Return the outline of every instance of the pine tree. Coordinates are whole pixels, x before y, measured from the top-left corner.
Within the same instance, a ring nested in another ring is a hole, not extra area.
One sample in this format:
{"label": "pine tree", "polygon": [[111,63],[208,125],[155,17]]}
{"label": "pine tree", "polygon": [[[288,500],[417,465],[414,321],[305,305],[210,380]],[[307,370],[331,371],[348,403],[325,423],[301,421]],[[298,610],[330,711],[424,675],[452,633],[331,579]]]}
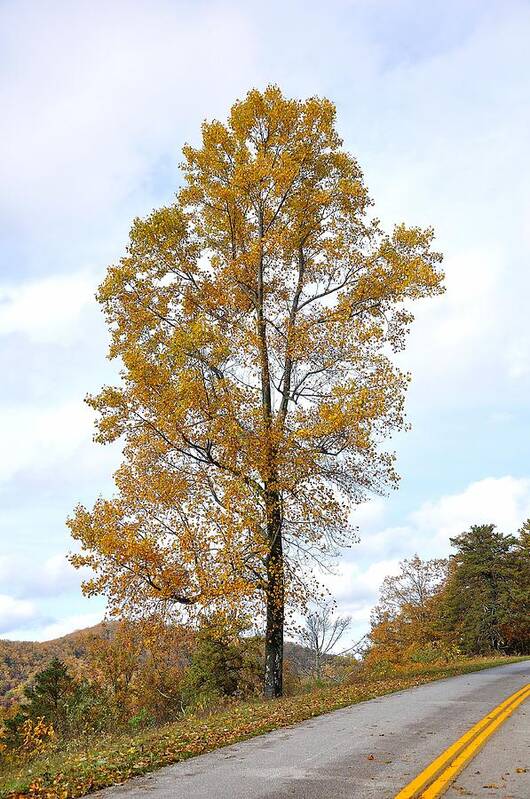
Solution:
{"label": "pine tree", "polygon": [[70,675],[65,664],[57,658],[53,658],[45,669],[36,674],[31,684],[24,689],[24,693],[27,700],[23,707],[25,715],[34,720],[41,718],[52,723],[55,730],[60,731],[64,730],[66,724],[68,704],[75,691],[76,685],[74,680]]}
{"label": "pine tree", "polygon": [[504,651],[507,644],[503,626],[506,617],[507,593],[511,578],[510,555],[517,541],[513,536],[507,536],[497,531],[494,524],[472,525],[469,531],[451,539],[451,544],[458,550],[451,556],[449,575],[444,595],[441,617],[444,628],[457,638],[458,643],[467,654],[484,654],[494,651]]}

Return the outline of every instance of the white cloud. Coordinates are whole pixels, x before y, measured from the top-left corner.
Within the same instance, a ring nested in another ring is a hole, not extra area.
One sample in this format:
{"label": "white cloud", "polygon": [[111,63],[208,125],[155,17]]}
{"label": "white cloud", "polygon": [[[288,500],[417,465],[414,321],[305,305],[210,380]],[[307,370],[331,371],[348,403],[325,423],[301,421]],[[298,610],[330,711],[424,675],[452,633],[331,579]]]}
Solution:
{"label": "white cloud", "polygon": [[73,590],[80,591],[80,583],[87,573],[75,569],[66,558],[65,553],[58,553],[47,558],[42,562],[35,561],[28,563],[27,559],[21,555],[15,555],[9,554],[0,556],[0,584],[15,598],[29,598],[61,596]]}
{"label": "white cloud", "polygon": [[1,180],[4,191],[1,209],[24,228],[43,235],[51,221],[53,235],[73,224],[78,227],[128,199],[131,192],[146,188],[147,175],[164,159],[177,160],[183,134],[191,124],[197,129],[206,109],[221,109],[224,98],[231,98],[246,82],[254,49],[252,34],[240,9],[224,4],[183,4],[162,0],[156,3],[138,2],[53,2],[45,6],[21,0],[15,6],[2,6],[2,28],[11,32],[4,40],[2,59],[9,64],[9,75],[0,90],[1,107],[10,111],[3,115]]}
{"label": "white cloud", "polygon": [[377,497],[353,507],[350,520],[352,525],[364,530],[371,529],[380,522],[384,514],[385,507],[385,503],[382,498]]}
{"label": "white cloud", "polygon": [[88,308],[95,310],[96,304],[94,297],[97,281],[94,275],[87,271],[82,271],[77,273],[53,276],[18,284],[0,285],[0,336],[14,333],[26,335],[34,342],[66,342],[67,336],[76,338],[87,333],[85,326],[80,325],[80,317],[83,311]]}
{"label": "white cloud", "polygon": [[44,641],[59,637],[73,631],[97,624],[103,618],[105,602],[103,598],[87,599],[81,595],[80,581],[88,576],[88,569],[76,570],[69,564],[64,553],[57,553],[42,560],[34,557],[30,560],[22,555],[6,555],[0,557],[0,584],[3,592],[0,596],[0,637],[12,640],[29,640]]}
{"label": "white cloud", "polygon": [[2,634],[16,628],[22,628],[27,627],[39,621],[38,617],[39,615],[33,602],[26,600],[20,600],[4,594],[0,594],[0,634]]}
{"label": "white cloud", "polygon": [[[4,452],[9,454],[0,461],[0,483],[10,480],[23,472],[45,478],[50,469],[68,463],[75,454],[78,479],[82,471],[91,473],[100,468],[103,472],[113,460],[112,453],[98,448],[92,443],[93,427],[93,412],[82,402],[86,391],[97,390],[105,378],[116,379],[117,367],[105,361],[106,336],[104,322],[94,295],[101,276],[90,270],[81,270],[70,274],[50,276],[17,284],[0,284],[0,354],[7,369],[13,364],[20,365],[20,372],[7,374],[0,412],[0,437]],[[24,359],[31,357],[30,363],[24,369]],[[101,349],[98,354],[92,353],[97,345]],[[18,396],[11,400],[13,388]]]}
{"label": "white cloud", "polygon": [[35,640],[42,641],[51,640],[65,635],[69,633],[95,625],[102,621],[103,615],[101,612],[92,612],[90,613],[82,613],[74,615],[70,615],[58,621],[53,622],[38,629],[35,634]]}
{"label": "white cloud", "polygon": [[496,478],[486,478],[472,483],[460,492],[444,495],[434,500],[423,503],[418,509],[409,513],[403,526],[384,528],[362,541],[355,550],[369,559],[375,557],[377,550],[402,558],[418,554],[422,557],[444,557],[450,554],[451,548],[449,539],[463,532],[473,524],[494,524],[505,534],[515,533],[530,514],[530,479],[508,476]]}
{"label": "white cloud", "polygon": [[398,559],[384,559],[370,564],[365,568],[355,562],[346,560],[341,563],[335,575],[330,575],[324,580],[332,590],[333,596],[340,605],[342,609],[348,612],[363,610],[366,606],[371,607],[375,602],[380,584],[387,575],[398,572]]}
{"label": "white cloud", "polygon": [[521,332],[519,337],[509,342],[506,351],[506,356],[508,367],[508,375],[511,380],[519,380],[528,376],[530,372],[530,338],[526,330]]}
{"label": "white cloud", "polygon": [[[411,370],[413,377],[411,392],[415,407],[461,412],[468,408],[478,409],[512,402],[520,388],[522,380],[529,377],[530,347],[521,297],[530,292],[530,277],[525,265],[506,249],[476,247],[449,254],[444,263],[447,293],[442,297],[427,301],[412,310],[416,315],[407,349],[398,359],[404,368]],[[512,280],[506,281],[510,271]]]}
{"label": "white cloud", "polygon": [[25,628],[14,624],[10,627],[6,628],[1,637],[11,640],[25,640],[46,641],[61,637],[69,633],[95,625],[102,621],[103,613],[99,612],[83,613],[75,615],[69,615],[58,621],[50,622],[39,626],[27,624]]}
{"label": "white cloud", "polygon": [[434,536],[428,542],[428,549],[447,547],[450,538],[468,529],[471,524],[480,524],[495,523],[504,533],[514,533],[530,514],[530,479],[507,476],[499,478],[488,478],[472,483],[462,493],[444,496],[433,502],[427,502],[418,510],[411,514],[410,518],[418,534]]}
{"label": "white cloud", "polygon": [[93,428],[91,411],[79,400],[48,408],[40,408],[32,406],[5,407],[0,410],[0,438],[5,456],[0,459],[0,482],[9,480],[23,470],[41,472],[52,465],[67,459],[84,443],[91,440]]}
{"label": "white cloud", "polygon": [[371,561],[378,562],[381,556],[389,557],[393,559],[401,557],[404,551],[408,551],[411,545],[411,541],[415,541],[412,527],[406,524],[398,526],[379,527],[371,530],[361,530],[359,543],[352,548],[352,558],[361,558],[363,563]]}

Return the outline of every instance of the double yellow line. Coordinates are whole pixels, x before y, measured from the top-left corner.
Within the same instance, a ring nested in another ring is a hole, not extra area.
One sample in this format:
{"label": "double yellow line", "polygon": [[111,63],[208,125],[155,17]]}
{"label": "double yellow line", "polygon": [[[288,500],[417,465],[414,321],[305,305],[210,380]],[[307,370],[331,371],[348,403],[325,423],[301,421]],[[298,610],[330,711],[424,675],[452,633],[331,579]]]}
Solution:
{"label": "double yellow line", "polygon": [[495,731],[530,694],[530,682],[499,705],[465,733],[465,734],[449,747],[396,795],[394,799],[436,799],[443,795],[459,774],[478,752]]}

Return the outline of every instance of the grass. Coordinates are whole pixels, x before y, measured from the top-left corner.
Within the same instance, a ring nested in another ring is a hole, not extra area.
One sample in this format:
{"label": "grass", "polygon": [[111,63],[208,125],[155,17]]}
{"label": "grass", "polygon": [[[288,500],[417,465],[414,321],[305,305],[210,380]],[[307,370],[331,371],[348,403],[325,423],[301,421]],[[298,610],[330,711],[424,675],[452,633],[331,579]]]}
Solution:
{"label": "grass", "polygon": [[191,716],[161,727],[135,734],[116,736],[90,742],[88,747],[61,752],[52,752],[25,764],[13,765],[0,779],[0,794],[1,798],[30,797],[34,799],[67,799],[77,797],[179,761],[341,708],[383,695],[433,681],[521,660],[526,658],[482,658],[449,663],[445,665],[435,664],[403,669],[383,677],[366,676],[349,685],[327,685],[306,693],[271,701],[258,700],[238,703],[225,710],[214,712],[205,717]]}

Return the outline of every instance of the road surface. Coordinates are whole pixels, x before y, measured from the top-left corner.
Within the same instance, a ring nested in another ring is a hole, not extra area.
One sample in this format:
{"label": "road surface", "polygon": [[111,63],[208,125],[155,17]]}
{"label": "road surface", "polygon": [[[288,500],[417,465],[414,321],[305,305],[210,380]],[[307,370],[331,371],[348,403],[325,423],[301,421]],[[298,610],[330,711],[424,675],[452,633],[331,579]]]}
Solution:
{"label": "road surface", "polygon": [[[99,792],[99,799],[312,799],[390,799],[437,756],[498,704],[530,681],[530,660],[440,681],[375,699],[185,761]],[[451,798],[469,796],[505,799],[530,799],[530,699],[518,708],[459,777],[446,796]]]}
{"label": "road surface", "polygon": [[462,797],[493,797],[493,799],[530,799],[530,698],[505,723],[495,734],[484,749],[476,757],[456,780],[454,784],[446,793],[444,799],[462,799]]}

